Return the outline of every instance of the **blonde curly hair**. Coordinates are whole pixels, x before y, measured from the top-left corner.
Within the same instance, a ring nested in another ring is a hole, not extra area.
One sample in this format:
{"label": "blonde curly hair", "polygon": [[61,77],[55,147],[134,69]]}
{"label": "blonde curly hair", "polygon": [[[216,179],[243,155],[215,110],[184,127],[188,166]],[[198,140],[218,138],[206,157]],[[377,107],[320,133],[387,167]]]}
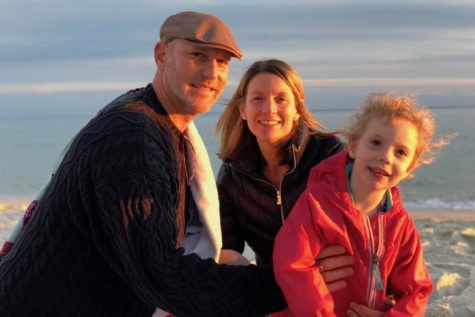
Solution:
{"label": "blonde curly hair", "polygon": [[[412,163],[409,168],[413,172],[418,166],[431,164],[437,153],[443,146],[447,145],[453,136],[449,136],[441,137],[438,141],[433,141],[436,128],[436,124],[433,112],[426,107],[419,105],[412,95],[398,94],[387,92],[381,93],[373,93],[368,96],[366,100],[360,107],[358,111],[351,117],[349,125],[339,132],[346,138],[348,143],[356,143],[367,128],[368,124],[373,117],[385,117],[391,122],[396,119],[404,119],[412,123],[416,128],[418,132],[418,142]],[[412,178],[413,174],[411,173],[408,178]]]}

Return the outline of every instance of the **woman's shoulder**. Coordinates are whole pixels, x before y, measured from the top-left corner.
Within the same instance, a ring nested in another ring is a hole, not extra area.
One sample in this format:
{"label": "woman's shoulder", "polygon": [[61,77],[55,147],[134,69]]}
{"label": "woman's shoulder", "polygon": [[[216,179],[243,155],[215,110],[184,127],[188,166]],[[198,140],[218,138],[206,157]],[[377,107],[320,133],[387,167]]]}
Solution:
{"label": "woman's shoulder", "polygon": [[327,138],[323,138],[317,135],[311,135],[305,149],[305,156],[309,159],[315,163],[317,163],[322,160],[330,157],[342,151],[344,148],[342,141],[336,136],[331,136]]}
{"label": "woman's shoulder", "polygon": [[323,137],[317,134],[311,134],[310,137],[309,143],[313,143],[330,149],[335,148],[341,150],[343,145],[343,142],[337,136],[333,135],[334,136]]}
{"label": "woman's shoulder", "polygon": [[217,183],[218,185],[226,183],[228,183],[232,176],[232,166],[231,168],[232,163],[228,161],[223,161],[218,171],[217,178]]}

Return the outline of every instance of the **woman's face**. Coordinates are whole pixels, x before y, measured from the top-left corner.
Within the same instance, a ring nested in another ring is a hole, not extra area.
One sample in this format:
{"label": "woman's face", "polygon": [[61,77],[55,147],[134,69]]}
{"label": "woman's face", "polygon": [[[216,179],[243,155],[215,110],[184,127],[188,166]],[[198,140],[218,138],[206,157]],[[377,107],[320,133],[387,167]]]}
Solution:
{"label": "woman's face", "polygon": [[240,106],[240,111],[241,115],[247,122],[248,127],[255,136],[260,145],[266,144],[277,144],[288,137],[296,126],[295,122],[299,117],[296,106],[294,96],[290,88],[281,78],[276,75],[268,73],[262,73],[257,75],[249,82],[244,102]]}

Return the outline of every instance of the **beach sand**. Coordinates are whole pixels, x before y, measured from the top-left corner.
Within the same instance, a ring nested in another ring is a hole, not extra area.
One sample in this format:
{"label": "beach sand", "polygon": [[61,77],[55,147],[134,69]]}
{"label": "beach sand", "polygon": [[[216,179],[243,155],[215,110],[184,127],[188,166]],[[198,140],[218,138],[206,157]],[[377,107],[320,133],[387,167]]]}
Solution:
{"label": "beach sand", "polygon": [[434,290],[431,296],[426,315],[435,317],[444,316],[475,316],[475,211],[450,211],[412,211],[411,214],[421,235],[421,240],[424,250],[424,256],[434,283]]}
{"label": "beach sand", "polygon": [[[434,290],[431,296],[427,310],[426,316],[431,317],[453,316],[462,317],[475,316],[475,211],[433,211],[419,210],[410,212],[420,233],[426,261],[434,283]],[[0,243],[2,244],[20,216],[20,212],[9,210],[5,207],[0,213]]]}

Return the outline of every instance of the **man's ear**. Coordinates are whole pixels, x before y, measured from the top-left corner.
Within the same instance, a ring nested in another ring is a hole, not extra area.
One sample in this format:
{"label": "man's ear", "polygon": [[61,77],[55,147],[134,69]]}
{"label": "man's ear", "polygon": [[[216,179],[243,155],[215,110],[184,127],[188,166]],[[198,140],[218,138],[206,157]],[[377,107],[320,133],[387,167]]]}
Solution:
{"label": "man's ear", "polygon": [[159,41],[155,46],[154,51],[154,56],[156,65],[160,68],[164,63],[164,59],[167,47],[163,42]]}

